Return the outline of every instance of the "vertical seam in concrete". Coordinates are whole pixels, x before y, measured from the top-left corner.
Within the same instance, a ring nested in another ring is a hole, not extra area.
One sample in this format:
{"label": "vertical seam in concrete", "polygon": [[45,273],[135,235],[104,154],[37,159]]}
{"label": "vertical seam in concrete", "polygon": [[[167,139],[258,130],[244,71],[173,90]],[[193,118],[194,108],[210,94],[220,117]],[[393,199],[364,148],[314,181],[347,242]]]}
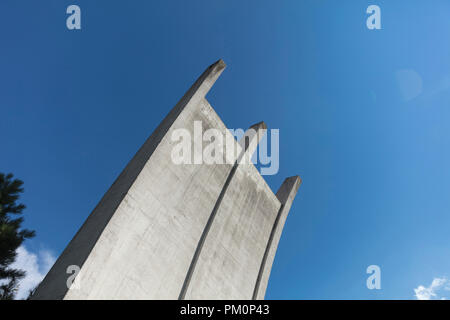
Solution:
{"label": "vertical seam in concrete", "polygon": [[271,248],[274,236],[282,213],[285,205],[283,204],[282,204],[278,212],[271,231],[266,247],[261,263],[253,294],[252,299],[252,300],[256,300],[262,277],[265,268],[266,262],[270,248]]}
{"label": "vertical seam in concrete", "polygon": [[187,273],[181,290],[179,295],[178,300],[184,300],[188,288],[197,263],[204,244],[217,212],[223,199],[229,185],[238,167],[238,161],[236,161],[228,176],[219,196],[211,213],[206,224],[199,241]]}

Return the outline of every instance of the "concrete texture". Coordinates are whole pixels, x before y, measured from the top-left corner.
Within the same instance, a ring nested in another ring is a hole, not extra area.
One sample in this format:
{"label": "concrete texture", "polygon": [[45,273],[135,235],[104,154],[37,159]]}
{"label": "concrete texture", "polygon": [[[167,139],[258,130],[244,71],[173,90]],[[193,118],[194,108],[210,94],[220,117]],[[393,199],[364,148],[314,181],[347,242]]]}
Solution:
{"label": "concrete texture", "polygon": [[[262,135],[248,135],[248,143],[236,141],[205,98],[206,95],[225,67],[224,61],[219,60],[204,72],[148,139],[109,189],[36,290],[33,299],[263,299],[275,253],[285,220],[300,183],[299,177],[286,181],[275,196],[253,164],[240,163],[239,156],[253,153]],[[194,132],[194,121],[202,121],[203,129],[215,128],[231,139],[241,153],[236,156],[234,164],[174,164],[171,160],[171,153],[174,143],[170,138],[174,130],[181,128]],[[81,270],[77,277],[78,286],[67,286],[67,268],[72,265],[80,266]],[[266,128],[263,122],[252,127],[258,130]]]}

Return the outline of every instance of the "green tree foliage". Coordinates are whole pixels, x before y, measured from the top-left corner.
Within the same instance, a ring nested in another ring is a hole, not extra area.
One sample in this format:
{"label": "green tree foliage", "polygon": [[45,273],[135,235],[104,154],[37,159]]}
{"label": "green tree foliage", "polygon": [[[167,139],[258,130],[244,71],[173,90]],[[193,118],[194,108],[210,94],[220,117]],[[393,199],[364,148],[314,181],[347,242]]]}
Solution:
{"label": "green tree foliage", "polygon": [[20,195],[23,191],[23,182],[17,179],[13,179],[13,175],[0,173],[0,299],[13,299],[18,285],[18,281],[25,276],[25,271],[10,268],[10,266],[15,260],[17,255],[16,250],[22,244],[24,240],[34,237],[35,233],[29,230],[20,228],[23,221],[22,212],[26,207],[22,204],[17,203]]}

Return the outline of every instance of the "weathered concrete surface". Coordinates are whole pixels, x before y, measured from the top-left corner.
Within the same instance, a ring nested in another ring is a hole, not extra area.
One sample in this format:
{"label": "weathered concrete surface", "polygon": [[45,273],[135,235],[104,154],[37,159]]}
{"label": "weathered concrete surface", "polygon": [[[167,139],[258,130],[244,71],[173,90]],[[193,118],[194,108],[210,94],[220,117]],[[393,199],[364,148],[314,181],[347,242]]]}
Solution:
{"label": "weathered concrete surface", "polygon": [[[252,164],[227,164],[177,165],[170,160],[174,142],[170,139],[174,130],[182,128],[194,133],[194,121],[202,121],[203,129],[214,128],[219,130],[236,144],[236,150],[246,149],[250,154],[255,150],[256,144],[238,144],[205,98],[206,94],[224,69],[225,65],[221,60],[208,68],[171,111],[130,162],[108,191],[61,255],[34,294],[33,299],[176,299],[180,297],[188,299],[249,299],[256,293],[255,298],[263,298],[280,233],[295,194],[282,186],[276,197]],[[77,279],[79,286],[67,287],[67,268],[70,264],[82,267]],[[259,141],[259,137],[250,137],[250,141]],[[259,123],[256,128],[266,126]]]}
{"label": "weathered concrete surface", "polygon": [[203,249],[198,266],[194,274],[186,299],[240,299],[251,299],[261,262],[274,220],[281,205],[277,199],[253,165],[240,164],[223,201],[211,230],[210,236]]}
{"label": "weathered concrete surface", "polygon": [[[199,273],[207,279],[211,279],[212,275],[203,273],[205,258],[203,258],[199,264],[198,261],[203,253],[205,244],[207,248],[217,237],[217,225],[222,223],[220,214],[219,219],[216,223],[215,218],[218,212],[222,212],[224,207],[226,207],[230,201],[236,201],[236,199],[228,196],[233,193],[236,186],[236,173],[247,166],[256,170],[250,160],[252,155],[256,149],[258,144],[263,136],[267,127],[263,121],[254,125],[246,132],[237,146],[241,151],[237,155],[234,166],[229,174],[207,223],[196,250],[180,294],[179,299],[201,299],[192,296],[192,287],[197,287],[198,277]],[[226,291],[226,287],[230,284],[226,278],[215,277],[213,282],[220,281],[216,285],[222,293]],[[218,300],[220,297],[217,293],[206,290],[204,293]],[[235,210],[234,212],[228,212],[227,217],[242,211]],[[215,263],[221,266],[222,261],[215,259]],[[194,274],[197,275],[194,281],[194,285],[191,284]],[[229,271],[233,272],[233,270],[226,270],[223,274],[228,275]],[[213,228],[212,234],[208,237],[211,228]],[[228,236],[233,236],[232,232],[225,235]],[[200,280],[201,284],[205,284],[204,280]],[[207,263],[212,262],[206,259]],[[212,253],[216,254],[217,250]],[[246,162],[250,165],[245,165]],[[255,176],[258,175],[257,171]]]}

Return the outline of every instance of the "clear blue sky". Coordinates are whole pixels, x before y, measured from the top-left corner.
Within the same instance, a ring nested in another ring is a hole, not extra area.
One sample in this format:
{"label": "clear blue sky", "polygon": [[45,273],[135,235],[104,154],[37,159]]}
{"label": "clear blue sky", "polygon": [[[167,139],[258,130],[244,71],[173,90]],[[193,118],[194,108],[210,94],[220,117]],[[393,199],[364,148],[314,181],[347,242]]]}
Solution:
{"label": "clear blue sky", "polygon": [[[433,278],[450,276],[450,18],[450,2],[405,0],[387,1],[316,1],[211,1],[1,0],[0,5],[0,110],[1,144],[0,171],[13,173],[25,182],[25,226],[37,230],[37,236],[26,244],[30,250],[48,249],[59,255],[105,192],[140,146],[203,70],[219,58],[223,58],[228,67],[207,97],[229,128],[244,128],[263,119],[270,128],[280,128],[280,172],[265,179],[276,191],[285,177],[297,174],[304,180],[287,221],[274,264],[266,298],[275,299],[373,299],[414,298],[414,287],[429,285]],[[66,7],[71,4],[80,5],[82,12],[82,31],[69,31],[66,27]],[[373,264],[380,265],[382,274],[382,290],[367,290],[366,285],[366,267]],[[380,5],[382,30],[367,30],[365,9],[371,4]]]}

